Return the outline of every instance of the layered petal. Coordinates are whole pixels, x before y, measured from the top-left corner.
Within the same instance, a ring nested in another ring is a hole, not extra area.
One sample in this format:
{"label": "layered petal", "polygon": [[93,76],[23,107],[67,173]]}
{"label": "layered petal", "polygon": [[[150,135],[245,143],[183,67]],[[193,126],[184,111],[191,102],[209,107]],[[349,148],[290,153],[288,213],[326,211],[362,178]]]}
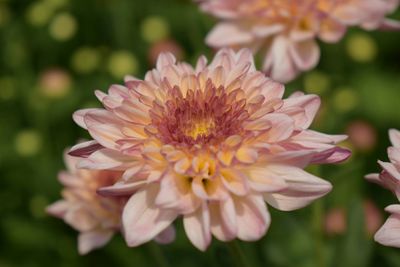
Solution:
{"label": "layered petal", "polygon": [[270,172],[284,180],[288,187],[285,189],[277,193],[268,193],[264,194],[264,199],[272,206],[280,210],[287,211],[295,210],[305,206],[328,193],[332,187],[330,183],[306,172],[298,168],[284,165],[271,165],[269,168]]}
{"label": "layered petal", "polygon": [[138,246],[153,239],[170,225],[174,221],[177,216],[176,211],[167,209],[161,209],[155,206],[154,201],[159,189],[157,186],[153,185],[144,190],[140,190],[129,199],[124,209],[122,217],[123,230],[127,244],[131,247]]}

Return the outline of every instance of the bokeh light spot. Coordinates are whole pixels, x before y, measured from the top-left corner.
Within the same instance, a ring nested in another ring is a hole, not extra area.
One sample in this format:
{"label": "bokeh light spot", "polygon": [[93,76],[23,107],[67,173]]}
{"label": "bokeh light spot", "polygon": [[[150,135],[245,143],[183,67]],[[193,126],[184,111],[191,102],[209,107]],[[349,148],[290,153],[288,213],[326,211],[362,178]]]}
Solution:
{"label": "bokeh light spot", "polygon": [[59,41],[65,41],[73,37],[77,30],[77,23],[75,19],[71,14],[65,13],[61,13],[54,18],[50,25],[50,35],[55,39]]}
{"label": "bokeh light spot", "polygon": [[318,94],[322,94],[328,91],[328,90],[330,86],[330,80],[329,76],[319,71],[314,71],[305,75],[304,80],[304,88],[307,93]]}
{"label": "bokeh light spot", "polygon": [[68,94],[71,88],[71,78],[69,74],[65,70],[54,68],[55,69],[50,69],[43,72],[40,77],[39,86],[42,94],[47,97],[52,98],[61,98]]}
{"label": "bokeh light spot", "polygon": [[32,156],[38,153],[38,152],[41,148],[42,144],[41,136],[39,134],[36,130],[25,130],[18,133],[15,139],[15,149],[18,154],[22,156]]}
{"label": "bokeh light spot", "polygon": [[53,16],[54,10],[49,6],[45,3],[41,1],[37,1],[28,8],[26,15],[27,21],[34,26],[38,26],[36,27],[42,26],[48,23],[51,17]]}
{"label": "bokeh light spot", "polygon": [[375,59],[377,52],[378,49],[376,44],[374,40],[367,34],[363,33],[356,33],[358,34],[354,34],[348,38],[346,45],[348,55],[355,61],[363,63],[372,61]]}
{"label": "bokeh light spot", "polygon": [[127,51],[119,51],[112,53],[112,54],[109,59],[108,65],[108,69],[110,73],[114,78],[118,79],[122,79],[125,75],[134,74],[137,72],[138,66],[138,62],[135,56],[131,53]]}
{"label": "bokeh light spot", "polygon": [[150,43],[154,43],[161,40],[166,38],[169,34],[169,27],[166,21],[161,17],[152,16],[145,19],[142,23],[141,27],[141,31],[143,39]]}
{"label": "bokeh light spot", "polygon": [[83,74],[89,73],[93,71],[99,66],[100,62],[100,55],[98,51],[96,49],[88,47],[81,47],[73,54],[71,62],[72,68],[77,72]]}
{"label": "bokeh light spot", "polygon": [[343,112],[347,112],[352,110],[357,107],[358,101],[358,96],[355,91],[349,88],[338,88],[336,92],[333,99],[333,104],[336,110]]}

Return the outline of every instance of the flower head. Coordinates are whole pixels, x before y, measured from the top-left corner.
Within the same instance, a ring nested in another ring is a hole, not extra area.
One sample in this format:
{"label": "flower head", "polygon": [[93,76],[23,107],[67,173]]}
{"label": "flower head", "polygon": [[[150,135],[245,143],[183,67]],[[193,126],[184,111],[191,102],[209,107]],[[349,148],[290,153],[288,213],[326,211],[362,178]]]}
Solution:
{"label": "flower head", "polygon": [[386,15],[396,9],[398,5],[398,0],[262,0],[200,0],[201,9],[223,20],[209,34],[206,41],[210,46],[218,48],[227,46],[232,47],[250,47],[254,50],[266,50],[263,68],[274,80],[285,82],[294,79],[298,73],[314,68],[318,62],[320,53],[316,38],[328,43],[337,42],[342,38],[348,26],[359,26],[368,30],[380,28],[387,29],[400,29],[400,24],[391,20],[385,19]]}
{"label": "flower head", "polygon": [[77,111],[74,115],[75,122],[89,131],[94,140],[77,146],[70,153],[84,158],[78,165],[84,168],[115,170],[125,172],[117,184],[100,190],[102,194],[121,195],[132,195],[124,208],[122,220],[127,245],[136,246],[148,241],[172,223],[178,216],[182,216],[186,233],[193,244],[204,251],[211,241],[211,234],[220,240],[227,241],[236,238],[248,241],[260,239],[268,229],[270,218],[265,201],[280,210],[293,210],[303,207],[330,191],[331,184],[304,171],[304,167],[311,164],[340,162],[349,156],[349,151],[335,146],[346,136],[330,136],[308,129],[320,105],[318,96],[296,93],[287,99],[283,99],[284,86],[275,82],[256,70],[250,50],[242,50],[237,53],[225,48],[218,53],[209,65],[203,56],[199,59],[195,68],[185,63],[177,63],[172,54],[160,54],[156,69],[149,71],[144,80],[128,77],[125,86],[113,85],[106,94],[99,91],[95,92],[106,109],[89,109]]}
{"label": "flower head", "polygon": [[69,155],[65,155],[65,160],[68,170],[60,172],[59,176],[59,180],[65,187],[62,193],[63,199],[58,201],[48,207],[46,211],[55,216],[61,218],[75,229],[80,232],[79,239],[79,253],[85,254],[94,249],[102,246],[106,244],[120,227],[120,216],[124,205],[127,199],[124,197],[110,198],[98,196],[97,189],[115,184],[121,174],[120,172],[104,171],[98,171],[78,169],[75,167],[77,160]]}
{"label": "flower head", "polygon": [[[104,246],[112,237],[116,233],[120,231],[121,225],[121,216],[123,208],[128,198],[125,196],[105,197],[98,194],[101,188],[106,188],[115,184],[119,179],[122,173],[117,171],[99,170],[88,170],[76,168],[77,159],[68,155],[64,156],[68,171],[59,172],[59,180],[65,187],[62,192],[63,199],[58,201],[47,207],[47,212],[56,217],[61,218],[75,229],[80,232],[78,240],[78,249],[80,254],[85,254],[94,249]],[[169,243],[174,237],[174,229],[168,228],[155,238],[158,243]]]}
{"label": "flower head", "polygon": [[[393,146],[388,148],[388,153],[390,162],[386,162],[378,161],[383,170],[380,174],[371,174],[366,176],[367,179],[380,185],[392,191],[400,201],[400,131],[392,129],[389,132],[390,139]],[[380,243],[387,246],[400,247],[400,231],[398,230],[400,226],[400,205],[390,205],[385,210],[392,214],[385,223],[375,235],[375,240]]]}

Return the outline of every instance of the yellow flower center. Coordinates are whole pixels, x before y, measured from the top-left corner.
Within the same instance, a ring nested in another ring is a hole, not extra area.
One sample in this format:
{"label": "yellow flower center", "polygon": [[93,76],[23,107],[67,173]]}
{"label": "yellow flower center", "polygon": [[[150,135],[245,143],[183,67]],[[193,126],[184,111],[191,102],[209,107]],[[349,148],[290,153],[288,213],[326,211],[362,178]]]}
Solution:
{"label": "yellow flower center", "polygon": [[215,127],[215,124],[213,120],[209,119],[204,119],[206,120],[201,120],[194,123],[187,128],[185,132],[185,135],[191,137],[195,140],[200,136],[208,136],[212,131]]}

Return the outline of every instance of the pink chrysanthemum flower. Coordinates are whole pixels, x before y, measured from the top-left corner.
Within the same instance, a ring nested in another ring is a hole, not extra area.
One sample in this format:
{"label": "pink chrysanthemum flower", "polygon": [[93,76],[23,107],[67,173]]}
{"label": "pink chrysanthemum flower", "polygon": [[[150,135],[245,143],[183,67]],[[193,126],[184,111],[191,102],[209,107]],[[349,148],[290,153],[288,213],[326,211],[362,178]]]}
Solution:
{"label": "pink chrysanthemum flower", "polygon": [[295,78],[300,72],[310,70],[318,64],[320,52],[316,39],[318,38],[324,42],[333,43],[341,40],[348,26],[359,26],[368,30],[380,28],[385,29],[400,29],[400,24],[391,20],[385,19],[386,15],[397,9],[399,0],[255,0],[198,0],[203,10],[222,20],[209,34],[206,40],[207,44],[215,48],[228,47],[251,47],[254,51],[263,50],[265,54],[263,66],[264,71],[274,79],[281,82],[287,82]]}
{"label": "pink chrysanthemum flower", "polygon": [[205,250],[209,244],[213,234],[218,240],[227,241],[236,238],[248,241],[257,240],[265,234],[270,223],[270,218],[265,201],[277,209],[289,211],[303,207],[330,191],[331,184],[302,170],[309,164],[340,162],[349,156],[349,151],[334,145],[347,137],[326,135],[308,129],[320,105],[318,96],[296,93],[287,99],[282,99],[284,86],[275,82],[256,70],[250,50],[242,50],[236,53],[231,50],[221,50],[208,66],[204,57],[199,59],[195,68],[185,63],[177,63],[172,54],[161,54],[154,70],[149,71],[143,80],[127,77],[125,86],[113,85],[106,94],[97,90],[96,94],[106,109],[87,109],[76,112],[73,117],[79,125],[88,130],[94,140],[73,148],[70,154],[85,157],[78,165],[84,168],[125,171],[117,185],[101,189],[102,194],[121,195],[133,193],[123,211],[122,222],[126,240],[129,246],[137,246],[151,239],[181,215],[187,236],[198,249]]}
{"label": "pink chrysanthemum flower", "polygon": [[[367,179],[380,185],[392,191],[400,201],[400,131],[392,129],[389,132],[390,139],[393,146],[388,148],[388,153],[390,162],[386,162],[378,161],[383,170],[380,174],[371,174],[366,176]],[[387,246],[400,247],[400,204],[388,206],[385,210],[392,214],[385,223],[375,235],[375,240],[380,243]]]}
{"label": "pink chrysanthemum flower", "polygon": [[[76,169],[77,159],[66,154],[64,158],[68,170],[60,172],[58,179],[65,187],[62,193],[63,199],[56,202],[47,208],[47,212],[56,217],[61,218],[75,229],[80,232],[78,240],[78,250],[80,254],[85,254],[94,249],[104,246],[112,237],[115,233],[120,231],[122,209],[128,199],[126,196],[110,197],[105,197],[98,194],[99,189],[113,185],[118,181],[123,173],[117,171]],[[171,242],[174,238],[174,229],[170,227],[155,238],[160,243],[166,243]]]}
{"label": "pink chrysanthemum flower", "polygon": [[61,218],[75,229],[80,232],[78,240],[78,249],[81,254],[85,254],[96,248],[104,246],[111,238],[115,232],[119,230],[120,226],[120,219],[123,207],[127,199],[124,197],[112,198],[102,197],[97,194],[97,190],[103,187],[112,185],[116,183],[122,172],[98,171],[78,169],[75,167],[77,160],[71,156],[65,155],[64,159],[68,170],[60,172],[58,177],[60,182],[65,186],[62,192],[63,199],[58,201],[48,207],[46,211],[55,216]]}

